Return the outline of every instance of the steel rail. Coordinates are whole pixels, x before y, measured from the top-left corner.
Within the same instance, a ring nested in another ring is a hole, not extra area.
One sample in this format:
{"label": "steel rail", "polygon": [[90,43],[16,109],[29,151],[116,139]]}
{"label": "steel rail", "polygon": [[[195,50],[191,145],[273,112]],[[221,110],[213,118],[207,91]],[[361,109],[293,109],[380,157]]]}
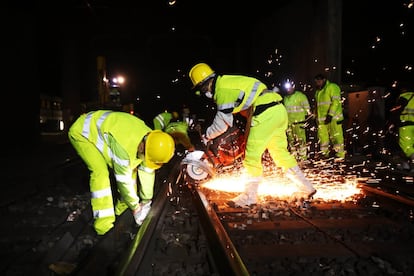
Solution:
{"label": "steel rail", "polygon": [[220,275],[250,275],[240,256],[223,226],[219,218],[213,208],[208,202],[203,193],[195,188],[192,188],[193,199],[200,216],[201,223],[206,231],[210,243],[210,247],[214,248],[214,252],[213,256],[218,269],[220,271]]}
{"label": "steel rail", "polygon": [[402,203],[410,206],[414,206],[414,200],[403,196],[392,194],[392,193],[381,190],[379,188],[375,188],[365,185],[361,185],[361,188],[365,190],[366,191],[388,198],[395,200]]}
{"label": "steel rail", "polygon": [[143,261],[146,251],[155,231],[164,211],[167,207],[168,197],[170,189],[169,184],[175,181],[177,185],[178,178],[176,172],[179,172],[179,162],[176,162],[169,174],[167,183],[164,182],[153,201],[153,204],[149,213],[143,223],[139,228],[137,233],[129,248],[123,258],[115,274],[116,276],[125,275],[135,275]]}
{"label": "steel rail", "polygon": [[160,191],[154,201],[154,203],[147,217],[139,228],[134,239],[131,243],[127,252],[124,256],[115,274],[116,276],[125,275],[134,275],[142,263],[145,254],[154,232],[164,210],[166,208],[168,185],[164,185],[163,190]]}

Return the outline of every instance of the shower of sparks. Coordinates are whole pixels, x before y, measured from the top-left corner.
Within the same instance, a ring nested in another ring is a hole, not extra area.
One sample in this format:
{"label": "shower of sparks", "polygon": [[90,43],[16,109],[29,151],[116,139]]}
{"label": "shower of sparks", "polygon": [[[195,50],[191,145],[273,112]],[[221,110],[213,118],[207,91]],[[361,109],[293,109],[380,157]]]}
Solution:
{"label": "shower of sparks", "polygon": [[[351,178],[339,180],[335,180],[339,177],[326,176],[325,179],[318,174],[310,172],[306,172],[307,177],[318,192],[312,197],[315,199],[344,201],[353,197],[361,193],[361,189],[358,187],[356,178]],[[294,192],[299,192],[299,188],[288,179],[281,174],[274,174],[265,177],[259,186],[258,193],[259,196],[271,196],[281,198],[289,198]],[[248,179],[245,174],[228,174],[219,176],[201,185],[204,188],[210,189],[215,191],[232,192],[238,193],[243,192],[244,186]]]}

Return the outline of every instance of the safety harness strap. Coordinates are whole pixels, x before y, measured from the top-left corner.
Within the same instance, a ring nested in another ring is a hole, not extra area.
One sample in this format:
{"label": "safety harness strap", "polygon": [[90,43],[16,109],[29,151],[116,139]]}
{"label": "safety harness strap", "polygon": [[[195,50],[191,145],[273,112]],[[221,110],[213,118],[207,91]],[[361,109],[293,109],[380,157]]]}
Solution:
{"label": "safety harness strap", "polygon": [[278,105],[282,103],[282,101],[273,101],[275,102],[266,103],[268,104],[257,105],[253,114],[253,116],[256,116],[260,114],[266,110],[266,109],[276,105]]}

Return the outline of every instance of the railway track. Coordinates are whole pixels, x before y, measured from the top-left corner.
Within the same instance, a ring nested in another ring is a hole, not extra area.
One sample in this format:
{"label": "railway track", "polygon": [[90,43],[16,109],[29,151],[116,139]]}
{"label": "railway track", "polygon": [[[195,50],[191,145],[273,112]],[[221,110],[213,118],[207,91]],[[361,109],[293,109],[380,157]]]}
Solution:
{"label": "railway track", "polygon": [[[192,202],[197,210],[197,216],[205,239],[209,248],[204,254],[208,255],[205,261],[210,269],[200,275],[212,275],[212,271],[218,275],[403,275],[410,275],[414,269],[414,237],[413,210],[414,202],[410,197],[402,196],[394,191],[381,189],[368,183],[367,179],[363,180],[359,186],[362,192],[345,201],[327,201],[315,199],[311,201],[281,199],[268,197],[252,208],[247,209],[227,207],[226,201],[237,194],[217,191],[187,184],[183,178],[181,186],[187,189],[187,196],[191,194]],[[145,270],[146,275],[167,275],[175,271],[167,270],[162,273],[152,270]],[[152,261],[152,268],[158,266]],[[189,257],[188,252],[181,257]],[[169,263],[164,259],[162,263]],[[142,275],[139,273],[130,275]]]}
{"label": "railway track", "polygon": [[[379,174],[366,176],[359,175],[361,192],[345,201],[315,199],[307,201],[264,196],[257,205],[250,209],[230,208],[225,203],[237,193],[219,191],[191,183],[186,179],[177,160],[164,168],[157,176],[156,197],[149,215],[141,227],[136,227],[131,214],[126,212],[118,218],[114,229],[102,238],[94,236],[91,225],[92,221],[88,206],[84,206],[82,214],[72,221],[65,220],[52,226],[49,231],[50,236],[37,237],[37,245],[30,250],[44,248],[36,257],[28,258],[28,249],[19,256],[14,256],[14,262],[2,271],[9,275],[24,275],[15,271],[17,267],[30,267],[40,275],[273,275],[410,275],[414,269],[414,245],[413,200],[409,193],[411,181],[397,186],[395,177],[388,178]],[[325,185],[332,185],[336,181],[342,182],[347,173],[356,174],[349,167],[341,173],[343,178],[323,167]],[[390,180],[388,184],[377,181],[380,177]],[[404,180],[406,176],[401,176],[397,181]]]}
{"label": "railway track", "polygon": [[[414,246],[413,202],[410,197],[402,196],[391,189],[378,188],[366,179],[360,185],[361,193],[345,201],[324,201],[315,199],[311,201],[290,200],[267,197],[261,203],[250,209],[230,208],[225,202],[237,194],[208,189],[188,183],[175,165],[164,182],[164,187],[157,198],[149,217],[137,233],[129,245],[125,244],[128,249],[112,266],[116,275],[288,275],[303,274],[326,275],[409,275],[414,269]],[[87,275],[96,270],[96,264],[92,262],[90,271],[82,269],[80,275]],[[331,182],[343,180],[333,173],[323,178],[331,178]]]}
{"label": "railway track", "polygon": [[250,275],[294,275],[298,274],[331,275],[409,275],[413,270],[414,243],[412,213],[406,205],[398,203],[389,198],[368,192],[364,192],[360,197],[351,202],[324,202],[314,201],[310,203],[304,202],[300,204],[274,200],[270,200],[251,209],[232,209],[223,204],[223,195],[215,199],[208,190],[201,197],[212,198],[206,210],[210,217],[218,217],[223,229],[227,234],[247,269]]}

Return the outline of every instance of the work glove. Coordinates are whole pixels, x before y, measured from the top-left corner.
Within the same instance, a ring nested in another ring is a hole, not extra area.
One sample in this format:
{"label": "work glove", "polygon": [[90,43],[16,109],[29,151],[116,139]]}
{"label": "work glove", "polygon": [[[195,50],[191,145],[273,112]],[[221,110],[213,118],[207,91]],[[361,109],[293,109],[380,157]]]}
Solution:
{"label": "work glove", "polygon": [[326,117],[324,124],[325,122],[325,124],[329,124],[332,120],[332,116],[328,114]]}
{"label": "work glove", "polygon": [[148,214],[151,208],[151,204],[152,202],[151,200],[145,203],[140,203],[138,208],[132,212],[136,223],[138,226],[142,225],[142,224],[144,220]]}
{"label": "work glove", "polygon": [[207,138],[205,134],[204,134],[201,136],[203,144],[206,145],[207,145],[210,140]]}

